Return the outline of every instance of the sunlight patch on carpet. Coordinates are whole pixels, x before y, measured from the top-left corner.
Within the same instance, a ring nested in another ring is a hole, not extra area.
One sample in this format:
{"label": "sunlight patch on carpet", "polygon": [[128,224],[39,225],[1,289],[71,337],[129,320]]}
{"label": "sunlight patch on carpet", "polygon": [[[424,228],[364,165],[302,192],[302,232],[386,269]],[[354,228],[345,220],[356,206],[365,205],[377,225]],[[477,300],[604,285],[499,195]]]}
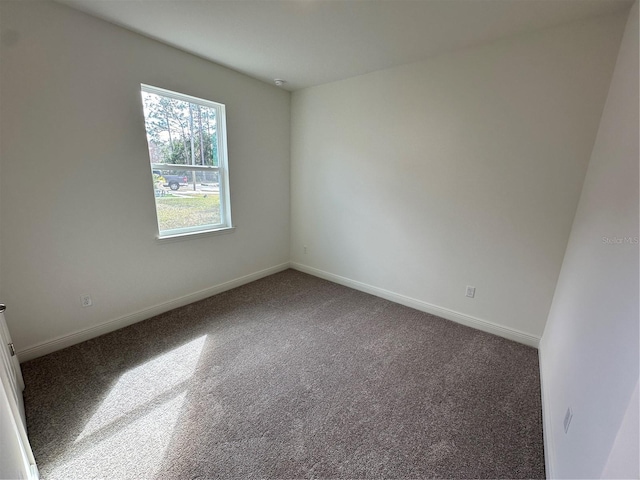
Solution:
{"label": "sunlight patch on carpet", "polygon": [[100,477],[109,471],[110,478],[139,478],[141,475],[150,479],[160,469],[175,426],[180,416],[187,392],[185,391],[156,406],[136,420],[119,429],[116,433],[105,438],[101,436],[82,445],[75,445],[64,457],[65,461],[55,466],[49,478],[78,478],[87,479]]}
{"label": "sunlight patch on carpet", "polygon": [[86,425],[74,443],[78,443],[102,430],[117,426],[124,418],[133,414],[133,420],[147,406],[173,390],[182,388],[182,384],[194,374],[207,337],[205,335],[155,358],[123,374]]}

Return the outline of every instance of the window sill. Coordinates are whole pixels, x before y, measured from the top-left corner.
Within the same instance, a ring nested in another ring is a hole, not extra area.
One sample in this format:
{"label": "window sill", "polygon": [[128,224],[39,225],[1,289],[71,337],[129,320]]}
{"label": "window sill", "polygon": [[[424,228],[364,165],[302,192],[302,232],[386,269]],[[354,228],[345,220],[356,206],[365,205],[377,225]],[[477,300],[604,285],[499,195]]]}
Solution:
{"label": "window sill", "polygon": [[231,227],[226,227],[218,229],[183,233],[161,237],[156,237],[156,241],[160,243],[168,243],[185,240],[193,238],[197,238],[209,236],[213,236],[226,234],[233,233],[237,227],[233,226]]}

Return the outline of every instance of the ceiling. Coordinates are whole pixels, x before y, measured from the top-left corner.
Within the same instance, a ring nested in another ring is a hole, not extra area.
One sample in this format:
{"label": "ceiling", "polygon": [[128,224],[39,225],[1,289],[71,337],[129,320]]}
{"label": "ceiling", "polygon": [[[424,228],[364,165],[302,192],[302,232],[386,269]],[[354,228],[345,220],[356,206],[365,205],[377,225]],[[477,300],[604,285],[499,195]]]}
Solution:
{"label": "ceiling", "polygon": [[55,0],[74,8],[270,83],[276,78],[288,80],[284,88],[293,90],[334,81],[402,64],[419,61],[434,55],[472,46],[514,34],[541,29],[589,17],[611,13],[629,8],[634,0],[198,0]]}

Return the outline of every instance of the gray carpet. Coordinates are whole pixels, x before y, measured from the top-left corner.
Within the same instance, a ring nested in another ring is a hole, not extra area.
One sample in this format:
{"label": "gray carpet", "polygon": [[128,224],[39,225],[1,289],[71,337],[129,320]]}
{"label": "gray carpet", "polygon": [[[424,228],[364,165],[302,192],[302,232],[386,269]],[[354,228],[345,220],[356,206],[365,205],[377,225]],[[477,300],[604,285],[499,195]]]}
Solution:
{"label": "gray carpet", "polygon": [[43,479],[138,478],[168,479],[251,478],[544,478],[539,372],[537,350],[292,270],[289,270],[24,364],[25,396],[29,433]]}

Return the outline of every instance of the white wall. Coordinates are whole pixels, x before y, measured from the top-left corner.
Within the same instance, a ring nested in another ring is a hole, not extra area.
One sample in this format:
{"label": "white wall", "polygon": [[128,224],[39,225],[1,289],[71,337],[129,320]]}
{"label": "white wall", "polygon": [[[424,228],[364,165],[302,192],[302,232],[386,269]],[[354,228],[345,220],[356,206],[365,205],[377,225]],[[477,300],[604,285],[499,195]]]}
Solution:
{"label": "white wall", "polygon": [[[639,378],[638,241],[639,230],[638,67],[638,5],[637,1],[629,16],[574,222],[549,316],[540,347],[541,366],[544,396],[545,437],[551,473],[557,478],[600,478],[612,452],[611,462],[617,462],[615,453],[611,451],[628,409],[638,409],[638,396],[633,394]],[[638,448],[633,457],[626,459],[626,467],[609,463],[604,475],[626,468],[627,478],[638,478]],[[564,433],[563,420],[568,406],[574,411],[568,434]],[[638,444],[638,422],[624,435]]]}
{"label": "white wall", "polygon": [[602,478],[611,479],[619,479],[626,478],[635,479],[640,478],[640,461],[638,457],[640,450],[639,425],[640,425],[639,404],[639,382],[636,385],[621,423],[601,476]]}
{"label": "white wall", "polygon": [[[3,36],[0,84],[2,151],[2,239],[0,260],[3,282],[0,298],[9,305],[8,320],[17,349],[22,350],[114,320],[134,321],[159,311],[150,307],[288,262],[289,258],[289,175],[290,93],[57,4],[48,2],[0,2]],[[159,244],[140,93],[141,82],[226,104],[232,212],[237,229],[233,233]],[[79,295],[91,293],[95,306],[81,309]],[[51,345],[51,349],[63,347],[64,342]]]}
{"label": "white wall", "polygon": [[[300,268],[338,280],[345,279],[374,293],[394,292],[391,297],[418,307],[441,307],[436,313],[466,319],[497,324],[494,332],[536,343],[544,328],[624,26],[623,15],[604,17],[507,39],[492,44],[295,92],[292,101],[292,259]],[[465,285],[477,286],[476,299],[465,298]]]}

